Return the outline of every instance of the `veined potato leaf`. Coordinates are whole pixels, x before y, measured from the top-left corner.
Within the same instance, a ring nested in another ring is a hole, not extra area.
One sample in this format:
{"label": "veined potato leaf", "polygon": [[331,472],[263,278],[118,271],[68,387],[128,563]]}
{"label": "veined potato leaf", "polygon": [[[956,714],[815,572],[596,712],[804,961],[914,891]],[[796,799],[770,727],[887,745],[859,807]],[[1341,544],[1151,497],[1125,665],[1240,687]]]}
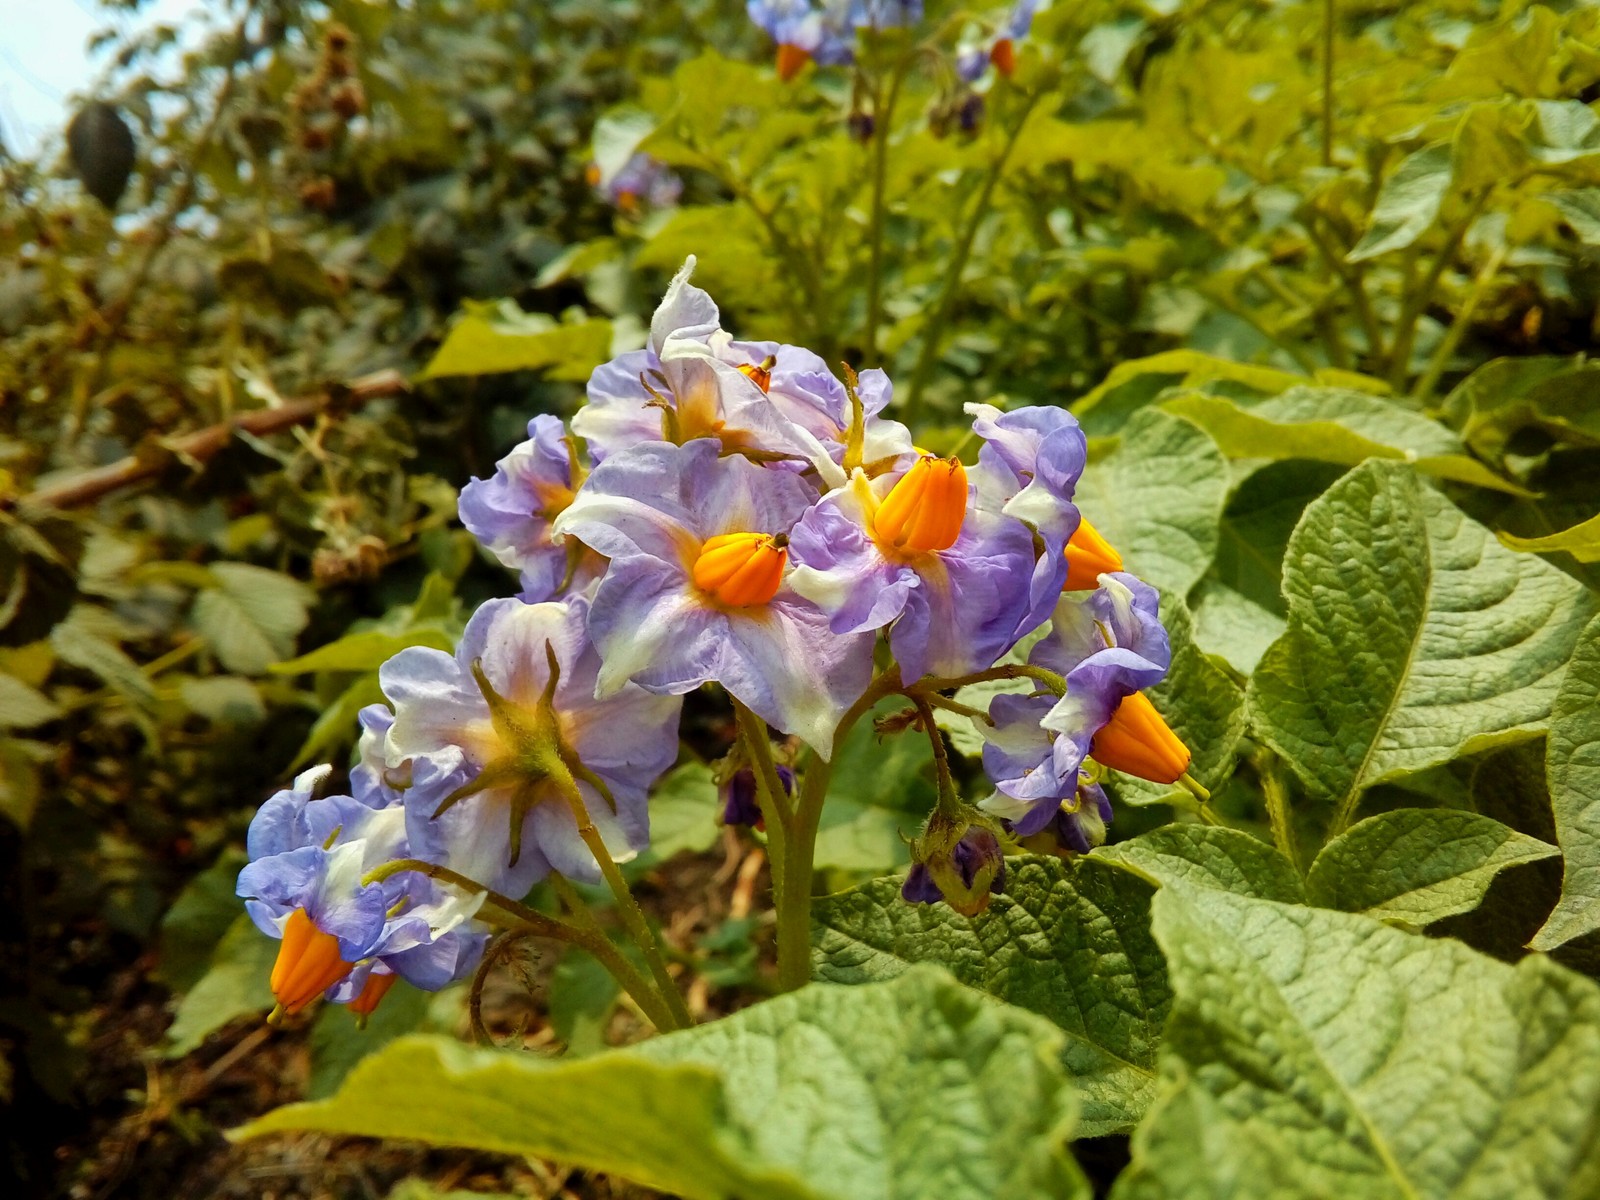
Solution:
{"label": "veined potato leaf", "polygon": [[940,963],[964,983],[1047,1017],[1068,1034],[1063,1061],[1084,1102],[1079,1135],[1095,1136],[1127,1129],[1141,1117],[1153,1094],[1156,1049],[1169,1003],[1164,967],[1149,930],[1150,885],[1128,872],[1089,859],[1066,863],[1051,857],[1008,858],[1006,888],[979,917],[966,918],[944,905],[911,905],[900,897],[901,878],[879,879],[814,904],[813,965],[817,979],[857,985],[896,977],[922,962]]}
{"label": "veined potato leaf", "polygon": [[1211,438],[1194,424],[1158,410],[1142,410],[1125,423],[1115,450],[1087,465],[1075,494],[1078,506],[1122,556],[1127,568],[1166,594],[1184,597],[1204,573],[1216,554],[1218,530],[1228,485],[1227,463]]}
{"label": "veined potato leaf", "polygon": [[1458,429],[1464,442],[1487,461],[1500,461],[1518,431],[1532,427],[1562,445],[1589,447],[1600,445],[1600,409],[1592,401],[1600,384],[1600,364],[1581,357],[1534,356],[1493,360],[1472,373],[1448,394],[1441,406],[1445,419]]}
{"label": "veined potato leaf", "polygon": [[450,652],[454,649],[454,642],[441,629],[413,628],[397,634],[374,630],[351,633],[298,657],[273,664],[270,669],[273,674],[293,675],[325,671],[373,671],[402,649],[419,645]]}
{"label": "veined potato leaf", "polygon": [[200,1046],[208,1035],[234,1019],[252,1013],[266,1014],[274,1003],[268,982],[280,943],[260,932],[247,915],[238,915],[213,951],[209,966],[182,999],[167,1035],[167,1056],[178,1058]]}
{"label": "veined potato leaf", "polygon": [[332,1099],[280,1108],[237,1132],[245,1138],[290,1129],[402,1138],[549,1158],[620,1176],[695,1200],[758,1196],[775,1200],[920,1200],[924,1197],[1088,1197],[1088,1187],[1064,1148],[1076,1102],[1058,1063],[1062,1035],[1041,1017],[987,1000],[929,967],[883,985],[855,988],[818,985],[750,1007],[716,1023],[573,1061],[470,1047],[438,1037],[405,1037],[356,1066]]}
{"label": "veined potato leaf", "polygon": [[1162,1054],[1163,1100],[1134,1137],[1134,1162],[1117,1182],[1113,1200],[1269,1195],[1279,1200],[1347,1196],[1375,1200],[1497,1200],[1512,1196],[1579,1199],[1600,1189],[1600,988],[1536,955],[1513,969],[1450,940],[1419,937],[1361,916],[1285,905],[1172,883],[1154,898],[1154,929],[1168,960],[1176,996]]}
{"label": "veined potato leaf", "polygon": [[29,729],[53,720],[61,715],[61,709],[48,697],[23,681],[5,673],[0,673],[0,729]]}
{"label": "veined potato leaf", "polygon": [[1359,822],[1324,847],[1308,872],[1306,884],[1312,904],[1420,926],[1476,908],[1497,874],[1505,868],[1554,856],[1557,848],[1477,813],[1446,809],[1395,809]]}
{"label": "veined potato leaf", "polygon": [[1351,472],[1306,510],[1293,535],[1285,561],[1284,591],[1290,610],[1288,631],[1268,650],[1250,683],[1251,726],[1288,761],[1315,796],[1334,802],[1333,834],[1346,828],[1366,787],[1438,765],[1460,755],[1535,735],[1545,727],[1567,657],[1595,604],[1577,583],[1540,560],[1511,553],[1403,465],[1371,461]]}
{"label": "veined potato leaf", "polygon": [[[1285,630],[1285,621],[1279,614],[1255,602],[1213,575],[1203,580],[1195,593],[1194,616],[1196,640],[1209,652],[1217,655],[1242,676],[1252,673],[1267,649]],[[1224,540],[1228,528],[1224,521]]]}
{"label": "veined potato leaf", "polygon": [[1305,903],[1306,890],[1292,864],[1275,847],[1242,830],[1198,824],[1168,824],[1127,841],[1101,846],[1092,851],[1090,857],[1129,870],[1159,886],[1177,880],[1196,886],[1215,888],[1247,896],[1290,903]]}
{"label": "veined potato leaf", "polygon": [[309,589],[287,575],[243,563],[221,562],[209,566],[216,585],[201,591],[194,600],[194,624],[211,645],[219,660],[231,671],[243,675],[260,675],[274,663],[293,654],[295,639],[308,622]]}
{"label": "veined potato leaf", "polygon": [[1452,151],[1450,143],[1441,141],[1429,145],[1409,155],[1383,183],[1367,231],[1346,258],[1351,262],[1359,262],[1412,245],[1433,225],[1451,183],[1452,173]]}
{"label": "veined potato leaf", "polygon": [[1568,529],[1544,537],[1524,538],[1502,532],[1497,535],[1503,544],[1516,551],[1541,553],[1568,552],[1580,563],[1600,562],[1600,514]]}
{"label": "veined potato leaf", "polygon": [[610,354],[611,330],[609,321],[588,318],[559,322],[544,314],[523,313],[511,300],[490,303],[464,301],[464,313],[418,378],[425,380],[448,376],[488,374],[521,370],[547,370],[554,379],[584,380]]}
{"label": "veined potato leaf", "polygon": [[1452,432],[1423,416],[1361,392],[1337,389],[1297,387],[1248,408],[1228,398],[1193,392],[1170,399],[1162,407],[1205,428],[1229,458],[1306,459],[1353,466],[1372,457],[1409,461],[1423,474],[1525,496],[1527,490],[1501,478],[1470,456]]}
{"label": "veined potato leaf", "polygon": [[1530,944],[1534,949],[1548,951],[1600,927],[1600,618],[1595,618],[1583,632],[1554,705],[1546,749],[1546,773],[1564,865],[1562,892],[1557,906]]}

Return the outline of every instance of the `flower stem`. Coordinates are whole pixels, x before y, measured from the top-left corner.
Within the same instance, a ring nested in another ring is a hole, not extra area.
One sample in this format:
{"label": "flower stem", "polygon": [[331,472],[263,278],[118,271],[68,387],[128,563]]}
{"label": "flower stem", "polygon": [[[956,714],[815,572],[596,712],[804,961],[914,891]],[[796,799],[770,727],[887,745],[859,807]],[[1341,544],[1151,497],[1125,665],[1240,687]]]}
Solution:
{"label": "flower stem", "polygon": [[[815,756],[804,772],[793,821],[787,833],[782,870],[784,886],[777,896],[778,990],[789,991],[804,986],[810,979],[810,913],[816,837],[821,813],[832,774],[832,763]],[[903,688],[897,668],[891,668],[879,674],[844,715],[835,732],[833,748],[836,755],[856,723],[879,701]]]}
{"label": "flower stem", "polygon": [[[592,954],[613,976],[650,1020],[662,1031],[683,1027],[649,982],[614,946],[577,900],[586,924],[573,924],[538,912],[448,868],[418,859],[402,859],[383,864],[364,877],[363,884],[375,883],[405,871],[414,871],[471,892],[485,894],[484,907],[478,911],[480,918],[504,928],[577,946]],[[571,892],[570,884],[558,876],[551,876],[559,891],[564,886]]]}
{"label": "flower stem", "polygon": [[593,823],[575,781],[570,781],[570,786],[564,787],[568,803],[572,806],[580,835],[598,863],[603,876],[616,901],[623,925],[641,952],[672,1017],[674,1028],[687,1028],[695,1024],[675,983],[668,971],[659,944],[620,870]]}
{"label": "flower stem", "polygon": [[962,807],[960,797],[955,787],[947,751],[931,705],[925,695],[916,692],[911,698],[919,715],[920,723],[930,742],[936,769],[938,809],[941,815],[959,820]]}
{"label": "flower stem", "polygon": [[917,691],[941,692],[973,684],[992,681],[1030,678],[1042,684],[1058,697],[1066,694],[1066,682],[1062,676],[1045,668],[1029,664],[1005,664],[967,675],[954,677],[926,677],[904,690],[908,696]]}

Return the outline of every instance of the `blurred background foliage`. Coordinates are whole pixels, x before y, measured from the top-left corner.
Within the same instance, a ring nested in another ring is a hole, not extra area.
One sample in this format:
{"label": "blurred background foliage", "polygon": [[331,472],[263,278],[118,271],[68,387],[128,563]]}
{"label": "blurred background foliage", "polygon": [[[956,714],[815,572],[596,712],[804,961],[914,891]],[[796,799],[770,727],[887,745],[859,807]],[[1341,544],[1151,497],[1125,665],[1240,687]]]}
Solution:
{"label": "blurred background foliage", "polygon": [[[1042,12],[1012,74],[965,85],[923,39],[948,49],[958,8],[934,2],[922,34],[884,36],[863,57],[863,74],[811,69],[784,85],[738,1],[231,0],[192,50],[164,26],[101,46],[104,77],[39,161],[0,160],[0,851],[5,858],[0,1100],[51,1115],[61,1138],[7,1136],[10,1165],[35,1183],[61,1170],[87,1194],[115,1191],[140,1155],[51,1163],[55,1141],[165,1128],[172,1163],[204,1140],[182,1097],[157,1101],[140,1056],[185,1054],[259,999],[225,939],[243,829],[259,800],[305,762],[343,759],[382,660],[405,644],[451,645],[470,606],[511,584],[453,521],[458,485],[488,471],[535,412],[571,414],[591,367],[642,340],[657,295],[688,253],[738,335],[807,343],[831,360],[887,367],[925,445],[952,449],[962,402],[1074,404],[1094,441],[1084,506],[1178,612],[1196,730],[1233,730],[1222,755],[1199,763],[1240,821],[1260,819],[1260,781],[1236,764],[1242,682],[1284,624],[1280,561],[1298,513],[1345,468],[1371,455],[1412,460],[1490,527],[1551,549],[1554,564],[1596,587],[1600,413],[1590,364],[1600,276],[1600,10],[1585,4],[1082,0]],[[921,763],[885,765],[864,744],[822,842],[824,867],[876,874],[903,864],[902,814],[925,802]],[[616,999],[574,962],[555,968],[550,1014],[563,1043],[595,1045]],[[638,151],[654,155],[684,182],[675,204],[608,203],[587,170]],[[663,793],[657,856],[713,840],[702,766]],[[748,907],[685,952],[721,988],[753,987]],[[1471,790],[1471,763],[1428,780],[1443,801]],[[460,1019],[415,1002],[395,1027]],[[154,1016],[133,1029],[107,1015],[142,1005]],[[206,987],[166,1031],[174,996]]]}

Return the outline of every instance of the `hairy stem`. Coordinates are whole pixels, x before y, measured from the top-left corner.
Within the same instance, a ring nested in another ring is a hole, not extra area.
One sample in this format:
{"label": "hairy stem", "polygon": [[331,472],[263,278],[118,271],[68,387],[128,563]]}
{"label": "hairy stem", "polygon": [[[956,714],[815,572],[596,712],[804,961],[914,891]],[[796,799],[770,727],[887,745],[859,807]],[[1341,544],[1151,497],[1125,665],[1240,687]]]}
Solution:
{"label": "hairy stem", "polygon": [[1288,785],[1283,775],[1283,764],[1276,754],[1265,750],[1257,764],[1274,843],[1299,873],[1303,874],[1297,842],[1290,813]]}
{"label": "hairy stem", "polygon": [[1449,328],[1432,356],[1424,373],[1414,389],[1413,396],[1421,404],[1426,405],[1431,398],[1443,373],[1466,331],[1484,295],[1504,261],[1509,247],[1502,244],[1494,250],[1477,275],[1465,300],[1455,315]]}
{"label": "hairy stem", "polygon": [[1487,202],[1490,192],[1486,189],[1470,203],[1466,212],[1450,231],[1420,283],[1408,289],[1407,298],[1398,321],[1395,341],[1390,352],[1388,378],[1396,393],[1404,391],[1413,347],[1421,316],[1432,299],[1440,277],[1456,256],[1468,231]]}
{"label": "hairy stem", "polygon": [[623,925],[642,953],[670,1014],[673,1028],[689,1028],[694,1023],[675,981],[668,971],[659,944],[620,870],[593,823],[576,783],[564,788],[577,821],[579,833],[599,865],[602,874],[616,901]]}

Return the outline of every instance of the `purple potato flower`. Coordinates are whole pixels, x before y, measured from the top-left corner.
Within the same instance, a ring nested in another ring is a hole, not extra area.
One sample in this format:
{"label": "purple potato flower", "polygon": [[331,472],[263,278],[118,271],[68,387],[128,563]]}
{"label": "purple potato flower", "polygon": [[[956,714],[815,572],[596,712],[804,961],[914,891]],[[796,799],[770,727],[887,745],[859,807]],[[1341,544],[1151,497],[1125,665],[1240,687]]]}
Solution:
{"label": "purple potato flower", "polygon": [[749,18],[781,47],[786,46],[802,52],[823,66],[849,65],[854,59],[856,0],[748,0],[746,7]]}
{"label": "purple potato flower", "polygon": [[966,40],[958,47],[956,55],[956,68],[958,76],[966,83],[975,83],[992,63],[1008,76],[1013,68],[1015,43],[1025,38],[1029,32],[1038,7],[1037,0],[1017,0],[988,36],[974,40]]}
{"label": "purple potato flower", "polygon": [[[352,776],[354,794],[313,798],[330,769],[322,766],[298,775],[292,786],[270,797],[252,820],[246,843],[252,860],[240,872],[237,889],[257,927],[280,939],[299,911],[318,932],[336,938],[338,962],[329,964],[334,971],[375,964],[427,990],[437,990],[470,972],[482,951],[487,933],[473,918],[483,895],[461,894],[415,872],[403,872],[371,885],[362,882],[367,872],[384,863],[415,856],[406,834],[406,814],[398,793],[359,774]],[[329,990],[329,998],[344,1002],[355,997],[345,974]]]}
{"label": "purple potato flower", "polygon": [[1159,596],[1149,585],[1127,573],[1106,573],[1095,592],[1064,594],[1054,611],[1051,630],[1031,651],[1029,662],[1060,674],[1066,681],[1066,696],[1001,694],[990,703],[991,728],[985,728],[984,768],[997,789],[980,807],[1011,822],[1020,837],[1038,833],[1052,820],[1062,803],[1078,795],[1081,769],[1096,736],[1126,697],[1163,679],[1171,662],[1170,641],[1158,618]]}
{"label": "purple potato flower", "polygon": [[895,486],[932,459],[920,459],[908,469],[870,479],[860,470],[813,507],[794,530],[792,588],[827,612],[833,633],[844,636],[890,626],[890,645],[908,683],[925,675],[956,676],[988,668],[1013,644],[1020,619],[1026,611],[1035,557],[1031,532],[1022,522],[974,504],[976,489],[969,487],[965,510],[953,512],[960,532],[938,549],[918,549],[883,536],[881,511]]}
{"label": "purple potato flower", "polygon": [[1072,497],[1087,460],[1087,441],[1075,417],[1061,408],[1032,406],[1006,412],[985,404],[968,404],[965,410],[974,417],[973,429],[986,442],[980,453],[976,481],[981,502],[1029,525],[1039,536],[1044,548],[1036,561],[1030,587],[1030,607],[1018,631],[1019,636],[1043,623],[1056,605],[1068,573],[1065,547],[1082,520]]}
{"label": "purple potato flower", "polygon": [[[833,453],[806,426],[789,419],[784,409],[816,403],[804,392],[820,360],[797,348],[736,341],[720,328],[718,307],[704,291],[688,283],[696,260],[691,256],[674,278],[653,317],[648,346],[622,355],[595,370],[588,384],[588,402],[573,419],[573,431],[585,439],[595,463],[639,444],[664,440],[681,444],[704,437],[716,438],[725,453],[744,453],[761,460],[817,470],[831,487],[844,480]],[[783,360],[784,379],[794,376],[793,395],[786,389],[783,407],[768,396],[772,367],[762,365],[771,356]]]}
{"label": "purple potato flower", "polygon": [[[415,844],[441,844],[463,872],[494,890],[520,895],[552,868],[572,879],[598,883],[600,869],[579,834],[573,810],[558,778],[484,773],[519,758],[524,748],[510,743],[473,671],[478,666],[494,694],[531,717],[538,709],[550,678],[547,647],[560,672],[552,700],[561,746],[607,787],[616,807],[586,777],[576,780],[583,802],[612,857],[623,862],[648,844],[647,790],[676,758],[679,701],[627,686],[611,689],[605,699],[594,698],[601,662],[585,630],[589,602],[575,596],[564,601],[528,604],[516,599],[487,600],[470,619],[454,656],[424,646],[405,649],[379,668],[380,685],[395,710],[384,748],[388,769],[411,772],[406,797],[407,822]],[[490,785],[440,808],[475,781]]]}
{"label": "purple potato flower", "polygon": [[[651,692],[674,696],[714,680],[771,725],[802,738],[825,758],[831,757],[834,729],[846,709],[863,693],[871,673],[871,637],[836,636],[822,611],[783,584],[787,536],[814,498],[813,489],[794,473],[763,468],[741,457],[719,457],[717,441],[699,438],[679,447],[665,442],[639,446],[602,462],[557,524],[557,533],[574,537],[611,560],[589,614],[589,628],[602,661],[597,695],[610,695],[630,680]],[[749,567],[750,574],[728,578],[708,570],[718,549]]]}
{"label": "purple potato flower", "polygon": [[488,480],[472,479],[460,492],[457,511],[464,526],[505,566],[521,573],[524,597],[533,603],[555,597],[568,569],[567,549],[551,539],[552,520],[572,502],[575,486],[573,457],[561,419],[542,414],[529,421],[527,438],[496,463],[496,471]]}

